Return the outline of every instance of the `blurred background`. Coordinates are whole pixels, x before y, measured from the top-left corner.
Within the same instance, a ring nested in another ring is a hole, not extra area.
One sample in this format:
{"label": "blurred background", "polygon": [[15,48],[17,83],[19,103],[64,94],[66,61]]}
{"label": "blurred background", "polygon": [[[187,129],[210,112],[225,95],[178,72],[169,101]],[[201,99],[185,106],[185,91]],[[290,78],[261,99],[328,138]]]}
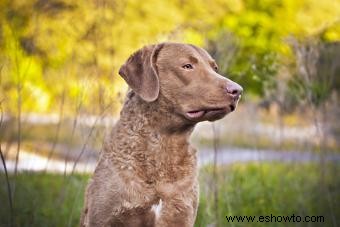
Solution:
{"label": "blurred background", "polygon": [[[335,0],[226,0],[202,1],[171,0],[167,1],[147,0],[143,1],[131,0],[120,1],[110,0],[0,0],[0,106],[1,114],[0,137],[1,158],[0,171],[0,226],[77,226],[82,205],[85,186],[95,166],[103,139],[117,120],[127,87],[117,72],[129,55],[144,45],[165,41],[186,42],[205,48],[218,61],[220,73],[242,85],[245,91],[237,110],[224,119],[214,123],[200,123],[193,132],[192,141],[199,150],[200,182],[200,204],[195,226],[340,226],[340,107],[339,103],[340,77],[340,2]],[[292,215],[324,217],[324,222],[267,223],[227,222],[226,215]]]}

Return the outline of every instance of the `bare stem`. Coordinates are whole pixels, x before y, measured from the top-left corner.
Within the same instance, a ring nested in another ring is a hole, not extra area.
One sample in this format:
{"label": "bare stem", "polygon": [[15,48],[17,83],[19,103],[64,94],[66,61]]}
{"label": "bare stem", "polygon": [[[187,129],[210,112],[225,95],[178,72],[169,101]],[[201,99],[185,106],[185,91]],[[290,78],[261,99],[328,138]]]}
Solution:
{"label": "bare stem", "polygon": [[62,94],[62,97],[59,112],[59,120],[57,126],[56,131],[53,142],[50,152],[49,152],[45,168],[45,172],[47,171],[48,165],[50,160],[54,153],[56,145],[59,139],[59,137],[61,125],[63,118],[63,113],[65,97],[65,89]]}
{"label": "bare stem", "polygon": [[81,157],[85,151],[88,143],[89,142],[92,135],[99,119],[102,119],[105,115],[106,110],[110,108],[113,103],[110,103],[107,107],[102,110],[100,114],[96,119],[94,123],[91,127],[90,131],[87,136],[85,140],[85,142],[82,147],[81,151],[75,161],[71,172],[71,174],[72,176],[74,172],[77,165],[80,160]]}
{"label": "bare stem", "polygon": [[[13,209],[12,194],[11,187],[9,181],[8,173],[6,164],[4,156],[2,151],[1,144],[1,140],[0,142],[0,151],[1,159],[4,169],[6,180],[8,196],[9,207],[10,209],[9,226],[13,227]],[[0,101],[0,113],[1,111],[0,120],[0,128],[1,128],[3,120],[3,110]]]}
{"label": "bare stem", "polygon": [[218,207],[219,209],[218,203],[219,199],[218,188],[218,182],[217,163],[217,157],[219,142],[219,133],[216,127],[215,123],[212,123],[213,137],[214,159],[213,164],[213,171],[214,189],[214,203],[215,215],[215,219],[218,223],[219,211]]}
{"label": "bare stem", "polygon": [[[76,128],[77,127],[78,119],[79,114],[81,109],[82,103],[82,97],[78,96],[78,100],[80,101],[77,101],[76,111],[75,116],[73,120],[73,123],[71,135],[71,140],[69,141],[72,141],[74,137]],[[70,150],[70,146],[68,146],[68,147],[65,158],[64,169],[64,177],[66,177],[67,168],[67,164],[69,157]]]}

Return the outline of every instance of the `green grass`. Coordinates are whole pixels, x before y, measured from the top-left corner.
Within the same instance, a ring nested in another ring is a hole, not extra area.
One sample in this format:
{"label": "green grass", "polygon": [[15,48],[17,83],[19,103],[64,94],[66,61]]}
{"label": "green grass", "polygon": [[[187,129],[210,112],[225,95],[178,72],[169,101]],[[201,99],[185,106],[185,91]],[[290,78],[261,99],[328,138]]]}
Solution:
{"label": "green grass", "polygon": [[[210,165],[203,169],[200,176],[201,189],[200,206],[196,226],[206,226],[214,222],[218,226],[340,226],[340,221],[333,223],[334,219],[339,219],[340,209],[339,203],[340,199],[340,165],[328,165],[323,168],[316,164],[298,164],[266,163],[264,164],[238,164],[228,167],[222,167],[217,169],[217,192],[218,197],[217,208],[214,202],[214,188],[215,182],[212,177],[213,169]],[[296,223],[257,223],[239,222],[229,223],[226,219],[226,215],[254,215],[259,216],[274,215],[279,216],[292,214],[302,216],[316,216],[323,215],[325,218],[325,223]],[[216,209],[218,213],[216,216]]]}
{"label": "green grass", "polygon": [[[50,227],[78,226],[79,217],[82,207],[84,192],[88,177],[87,175],[77,175],[65,178],[61,175],[38,173],[23,173],[18,175],[16,180],[14,198],[14,226],[26,227],[30,226],[39,227],[39,226]],[[8,226],[10,214],[9,210],[6,185],[4,176],[2,173],[0,183],[0,200],[2,205],[0,207],[0,226]],[[13,188],[14,177],[12,175],[10,180]]]}
{"label": "green grass", "polygon": [[[207,166],[200,170],[200,205],[195,226],[206,226],[210,224],[217,226],[339,226],[340,202],[340,166],[335,164],[329,164],[322,168],[317,164],[299,164],[265,163],[263,164],[237,164],[217,168],[217,180],[213,176],[213,166]],[[15,226],[36,226],[77,226],[83,201],[83,192],[88,179],[88,175],[77,175],[64,179],[62,175],[37,173],[23,173],[18,176],[16,181],[14,201]],[[258,223],[240,222],[228,223],[225,215],[299,215],[303,217],[307,215],[323,215],[326,223],[286,223]],[[0,226],[8,226],[9,216],[9,211],[7,199],[7,192],[4,175],[0,174]],[[215,203],[214,188],[217,184],[218,194],[217,207]],[[11,181],[13,186],[13,175]]]}

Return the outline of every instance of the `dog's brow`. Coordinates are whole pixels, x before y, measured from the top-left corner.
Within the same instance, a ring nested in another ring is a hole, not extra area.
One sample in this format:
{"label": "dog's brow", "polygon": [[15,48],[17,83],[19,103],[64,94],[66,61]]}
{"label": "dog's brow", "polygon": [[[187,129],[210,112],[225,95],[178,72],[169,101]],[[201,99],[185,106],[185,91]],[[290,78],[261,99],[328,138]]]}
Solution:
{"label": "dog's brow", "polygon": [[198,59],[197,58],[193,56],[189,56],[190,61],[194,63],[198,63]]}

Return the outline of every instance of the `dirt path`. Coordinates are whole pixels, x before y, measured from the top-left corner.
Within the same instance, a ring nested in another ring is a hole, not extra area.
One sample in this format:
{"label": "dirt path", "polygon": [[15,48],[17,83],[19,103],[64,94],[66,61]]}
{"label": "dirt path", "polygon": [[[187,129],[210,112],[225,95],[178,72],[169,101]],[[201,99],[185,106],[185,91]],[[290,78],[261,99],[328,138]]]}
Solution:
{"label": "dirt path", "polygon": [[[322,158],[320,154],[313,153],[309,152],[293,151],[285,151],[263,150],[259,150],[240,148],[225,148],[217,151],[217,164],[229,164],[237,162],[268,161],[294,162],[314,162],[318,161]],[[213,162],[214,158],[214,151],[211,149],[200,149],[199,154],[199,164],[202,166]],[[326,161],[340,162],[340,153],[330,153],[323,155]]]}
{"label": "dirt path", "polygon": [[[226,165],[239,162],[241,163],[252,162],[269,162],[273,161],[288,162],[315,162],[320,161],[321,155],[316,153],[292,151],[259,150],[239,148],[224,148],[218,150],[216,159],[218,165]],[[65,161],[61,159],[52,159],[48,161],[46,157],[33,153],[21,151],[18,167],[18,171],[42,171],[46,169],[49,172],[63,173],[65,170]],[[87,161],[82,161],[77,164],[75,171],[78,172],[88,173],[93,171],[96,165],[96,155],[91,155]],[[214,159],[214,151],[211,149],[202,149],[202,147],[198,153],[199,157],[199,166],[203,166],[212,163]],[[336,162],[340,163],[340,153],[333,153],[331,154],[325,154],[324,157],[326,161]],[[14,160],[6,160],[6,165],[9,172],[14,172],[15,164]],[[74,163],[71,161],[66,163],[66,172],[71,172]],[[3,165],[0,166],[0,171],[4,171]]]}

